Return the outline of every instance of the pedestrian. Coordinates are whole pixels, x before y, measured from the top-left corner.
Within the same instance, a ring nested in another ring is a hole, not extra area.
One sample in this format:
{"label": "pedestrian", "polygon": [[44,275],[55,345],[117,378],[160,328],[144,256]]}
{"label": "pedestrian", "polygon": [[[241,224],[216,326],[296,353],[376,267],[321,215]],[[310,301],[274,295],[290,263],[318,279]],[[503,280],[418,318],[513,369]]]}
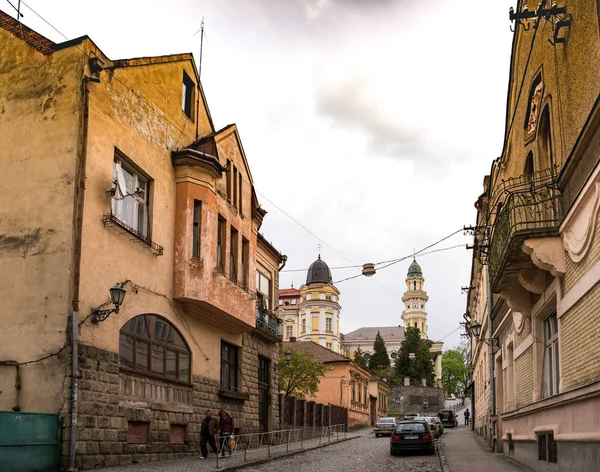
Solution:
{"label": "pedestrian", "polygon": [[225,457],[225,450],[227,450],[230,457],[232,452],[231,438],[234,434],[234,425],[232,416],[227,413],[223,408],[219,413],[219,424],[220,446],[220,451],[221,457]]}
{"label": "pedestrian", "polygon": [[200,445],[201,449],[201,458],[204,459],[208,456],[207,443],[209,444],[212,450],[216,454],[218,454],[216,445],[215,440],[215,435],[219,429],[219,425],[218,421],[212,414],[210,410],[206,410],[206,415],[201,424],[201,441]]}
{"label": "pedestrian", "polygon": [[469,409],[467,408],[464,413],[464,425],[469,425],[469,421],[470,415]]}

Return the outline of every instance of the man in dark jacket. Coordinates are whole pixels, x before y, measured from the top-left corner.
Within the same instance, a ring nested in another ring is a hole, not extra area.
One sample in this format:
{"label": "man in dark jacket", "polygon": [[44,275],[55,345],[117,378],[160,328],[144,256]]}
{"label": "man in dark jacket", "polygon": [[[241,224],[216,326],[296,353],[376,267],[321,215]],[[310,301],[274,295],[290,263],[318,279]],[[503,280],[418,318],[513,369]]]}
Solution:
{"label": "man in dark jacket", "polygon": [[217,454],[217,450],[215,440],[215,435],[219,429],[219,425],[217,419],[213,417],[211,411],[207,409],[206,415],[201,424],[201,444],[200,442],[202,458],[206,458],[208,454],[207,445],[207,441],[214,453]]}

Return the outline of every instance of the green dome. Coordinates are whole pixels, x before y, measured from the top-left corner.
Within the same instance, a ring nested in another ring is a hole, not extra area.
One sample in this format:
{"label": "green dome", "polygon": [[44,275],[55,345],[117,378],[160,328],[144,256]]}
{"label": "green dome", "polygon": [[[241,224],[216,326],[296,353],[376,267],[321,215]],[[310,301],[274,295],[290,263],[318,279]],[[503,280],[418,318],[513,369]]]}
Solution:
{"label": "green dome", "polygon": [[422,277],[422,271],[420,265],[414,259],[408,270],[407,278],[408,277]]}

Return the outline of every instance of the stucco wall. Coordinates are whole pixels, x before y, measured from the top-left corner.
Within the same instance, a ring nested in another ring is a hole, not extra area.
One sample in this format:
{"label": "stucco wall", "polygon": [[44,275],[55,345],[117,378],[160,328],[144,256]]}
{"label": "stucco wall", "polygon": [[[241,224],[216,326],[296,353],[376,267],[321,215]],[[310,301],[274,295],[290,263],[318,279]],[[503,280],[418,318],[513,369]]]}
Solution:
{"label": "stucco wall", "polygon": [[[0,188],[0,301],[0,361],[11,360],[22,362],[38,359],[59,350],[67,342],[66,329],[71,306],[71,267],[73,243],[73,203],[78,145],[78,129],[81,117],[81,85],[84,57],[79,51],[64,50],[45,57],[5,30],[0,28]],[[0,366],[0,410],[18,406],[23,411],[58,412],[63,402],[62,392],[64,372],[59,359],[54,357],[43,362],[22,366],[20,370],[21,391],[16,405],[15,368]]]}

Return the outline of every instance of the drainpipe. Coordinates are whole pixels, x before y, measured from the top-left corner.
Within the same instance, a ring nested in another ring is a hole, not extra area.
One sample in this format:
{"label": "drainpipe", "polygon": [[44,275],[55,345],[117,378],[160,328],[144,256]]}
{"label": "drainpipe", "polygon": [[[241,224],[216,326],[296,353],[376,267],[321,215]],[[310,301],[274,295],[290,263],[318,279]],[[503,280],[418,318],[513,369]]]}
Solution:
{"label": "drainpipe", "polygon": [[69,461],[69,472],[75,472],[76,439],[78,416],[78,312],[74,311],[72,315],[72,400],[71,421],[70,438]]}
{"label": "drainpipe", "polygon": [[495,423],[494,418],[496,413],[495,402],[495,381],[494,377],[495,373],[495,363],[492,337],[493,339],[492,318],[492,303],[493,301],[489,268],[489,263],[486,264],[487,272],[487,280],[486,284],[487,294],[487,316],[489,336],[490,341],[489,344],[489,359],[490,389],[490,398],[489,402],[490,414],[490,444],[494,452],[495,450],[495,438],[496,434],[495,429]]}

